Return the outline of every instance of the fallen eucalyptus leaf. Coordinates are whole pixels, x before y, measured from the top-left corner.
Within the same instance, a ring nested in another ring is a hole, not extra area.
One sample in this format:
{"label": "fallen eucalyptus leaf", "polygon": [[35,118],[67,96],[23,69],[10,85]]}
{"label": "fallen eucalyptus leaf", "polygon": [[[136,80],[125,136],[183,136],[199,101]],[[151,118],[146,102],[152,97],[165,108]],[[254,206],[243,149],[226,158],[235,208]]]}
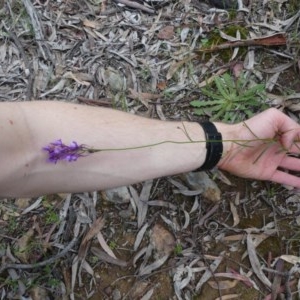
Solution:
{"label": "fallen eucalyptus leaf", "polygon": [[216,183],[211,179],[209,177],[206,172],[190,172],[182,175],[183,180],[185,181],[192,190],[201,190],[202,192],[203,197],[204,197],[208,200],[214,202],[219,202],[221,199],[221,192]]}
{"label": "fallen eucalyptus leaf", "polygon": [[262,269],[262,267],[259,261],[258,257],[256,253],[255,248],[251,234],[248,234],[247,237],[247,246],[248,254],[251,266],[255,274],[261,281],[261,282],[265,284],[270,290],[272,285],[270,281],[263,272]]}

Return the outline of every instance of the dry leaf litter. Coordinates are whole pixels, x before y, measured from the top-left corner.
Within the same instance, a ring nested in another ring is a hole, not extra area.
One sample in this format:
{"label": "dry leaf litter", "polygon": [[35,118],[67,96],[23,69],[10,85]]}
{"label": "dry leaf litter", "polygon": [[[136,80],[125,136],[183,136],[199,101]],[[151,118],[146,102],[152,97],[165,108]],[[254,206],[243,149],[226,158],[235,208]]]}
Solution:
{"label": "dry leaf litter", "polygon": [[[233,178],[217,170],[207,173],[190,173],[175,177],[152,180],[132,186],[90,193],[53,195],[31,199],[2,199],[0,206],[0,257],[0,299],[220,299],[295,299],[299,296],[299,273],[300,199],[298,194],[284,187]],[[299,36],[300,8],[297,0],[274,0],[212,0],[208,1],[190,0],[179,1],[169,0],[88,0],[82,1],[9,0],[0,2],[0,101],[30,101],[34,99],[44,99],[82,103],[87,105],[111,107],[147,117],[165,120],[196,120],[189,102],[196,99],[205,99],[200,88],[207,86],[217,76],[230,72],[236,76],[244,71],[252,83],[266,82],[267,103],[287,112],[293,119],[298,120],[300,91],[299,72]],[[215,30],[219,31],[224,43],[207,49],[203,46]],[[230,36],[225,29],[232,24],[237,27]],[[247,28],[246,37],[241,37],[240,28]],[[226,56],[222,49],[230,49]]]}

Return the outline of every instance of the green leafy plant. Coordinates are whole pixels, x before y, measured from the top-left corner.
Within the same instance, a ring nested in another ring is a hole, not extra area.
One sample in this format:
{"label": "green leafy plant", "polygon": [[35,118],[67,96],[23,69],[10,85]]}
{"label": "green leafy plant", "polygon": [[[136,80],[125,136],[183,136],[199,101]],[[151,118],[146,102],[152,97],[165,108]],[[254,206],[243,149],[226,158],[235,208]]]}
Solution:
{"label": "green leafy plant", "polygon": [[110,249],[114,250],[115,249],[117,248],[117,243],[114,241],[110,241],[109,244]]}
{"label": "green leafy plant", "polygon": [[226,122],[234,122],[243,120],[252,116],[255,111],[261,110],[266,108],[266,104],[264,103],[265,97],[265,88],[264,84],[258,84],[250,87],[246,77],[242,73],[239,78],[235,80],[227,73],[226,73],[220,77],[215,77],[213,85],[202,89],[203,94],[210,98],[210,100],[195,100],[190,103],[192,106],[196,108],[194,112],[198,115],[209,115],[213,121],[218,120]]}
{"label": "green leafy plant", "polygon": [[46,221],[46,225],[52,224],[54,223],[58,223],[60,220],[59,216],[53,209],[49,209],[46,211],[46,215],[45,217]]}
{"label": "green leafy plant", "polygon": [[[17,279],[14,279],[6,278],[4,282],[0,285],[5,286],[9,286],[7,287],[13,291],[11,292],[17,292],[19,287],[19,283]],[[1,279],[0,282],[2,281]]]}
{"label": "green leafy plant", "polygon": [[300,4],[299,0],[290,0],[288,3],[288,11],[293,14],[296,13],[297,13],[297,12],[300,8]]}
{"label": "green leafy plant", "polygon": [[175,249],[174,247],[174,252],[176,256],[178,256],[182,254],[183,248],[181,244],[176,244]]}
{"label": "green leafy plant", "polygon": [[[244,26],[241,26],[236,24],[232,24],[227,26],[221,30],[217,28],[211,30],[205,38],[201,39],[200,48],[195,50],[195,52],[201,55],[201,59],[203,59],[206,61],[211,58],[213,54],[210,50],[216,47],[220,46],[225,43],[228,43],[228,40],[223,37],[222,33],[223,33],[234,38],[238,38],[244,40],[248,38],[249,34],[249,29]],[[229,48],[227,49],[218,49],[218,59],[222,60],[224,63],[229,62],[232,57],[233,53],[233,48]],[[247,52],[247,47],[239,47],[239,56],[244,57]],[[231,15],[231,19],[236,19],[236,11],[231,11],[229,14]]]}
{"label": "green leafy plant", "polygon": [[16,217],[10,217],[8,221],[8,227],[7,225],[8,231],[11,234],[15,232],[16,229],[17,231],[18,227],[18,221]]}

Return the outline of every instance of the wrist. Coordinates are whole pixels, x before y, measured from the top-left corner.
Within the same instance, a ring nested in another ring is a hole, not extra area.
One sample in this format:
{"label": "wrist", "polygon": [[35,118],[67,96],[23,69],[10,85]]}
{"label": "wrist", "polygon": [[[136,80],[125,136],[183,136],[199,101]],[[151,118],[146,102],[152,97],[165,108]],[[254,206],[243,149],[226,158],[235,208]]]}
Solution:
{"label": "wrist", "polygon": [[237,131],[236,125],[233,125],[221,123],[214,123],[218,131],[222,134],[223,148],[223,154],[220,160],[217,165],[218,167],[222,169],[226,162],[228,162],[230,155],[232,152],[235,145],[236,145],[233,141],[238,139],[237,134],[238,129]]}
{"label": "wrist", "polygon": [[196,170],[197,171],[203,171],[213,169],[219,162],[222,157],[223,151],[223,149],[222,134],[219,132],[214,123],[207,121],[205,122],[199,122],[199,125],[203,128],[206,144],[206,156],[204,162],[201,167]]}

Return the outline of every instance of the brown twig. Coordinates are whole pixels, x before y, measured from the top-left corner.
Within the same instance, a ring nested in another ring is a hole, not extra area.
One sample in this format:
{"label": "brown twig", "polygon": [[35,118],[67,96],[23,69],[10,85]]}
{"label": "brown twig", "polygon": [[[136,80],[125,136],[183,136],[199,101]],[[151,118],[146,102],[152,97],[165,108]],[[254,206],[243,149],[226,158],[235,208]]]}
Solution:
{"label": "brown twig", "polygon": [[55,256],[41,262],[36,263],[32,264],[8,264],[1,266],[0,270],[0,274],[7,269],[29,269],[38,268],[53,263],[53,262],[67,254],[67,253],[76,243],[78,239],[77,238],[73,238],[71,242],[59,253]]}
{"label": "brown twig", "polygon": [[197,53],[202,53],[215,52],[221,50],[237,47],[261,46],[268,46],[266,47],[275,46],[286,45],[287,43],[286,37],[281,33],[276,34],[271,36],[254,39],[232,41],[230,41],[217,45],[207,48],[201,48],[194,51]]}
{"label": "brown twig", "polygon": [[103,98],[101,99],[105,99],[105,100],[91,99],[79,96],[77,97],[78,101],[91,105],[103,106],[107,106],[111,107],[112,105],[112,103],[106,100],[111,100],[112,99],[107,98]]}

